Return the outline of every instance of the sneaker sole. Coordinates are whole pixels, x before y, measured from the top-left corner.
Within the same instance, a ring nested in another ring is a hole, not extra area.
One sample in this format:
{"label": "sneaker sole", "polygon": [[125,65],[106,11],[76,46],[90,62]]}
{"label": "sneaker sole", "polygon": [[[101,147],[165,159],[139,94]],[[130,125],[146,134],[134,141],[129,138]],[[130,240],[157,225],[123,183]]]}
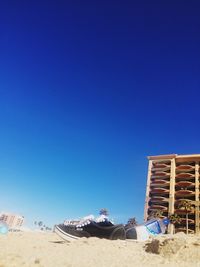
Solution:
{"label": "sneaker sole", "polygon": [[72,241],[80,239],[80,237],[77,237],[69,234],[65,232],[56,225],[55,224],[54,231],[57,235],[58,235],[63,239],[67,241]]}

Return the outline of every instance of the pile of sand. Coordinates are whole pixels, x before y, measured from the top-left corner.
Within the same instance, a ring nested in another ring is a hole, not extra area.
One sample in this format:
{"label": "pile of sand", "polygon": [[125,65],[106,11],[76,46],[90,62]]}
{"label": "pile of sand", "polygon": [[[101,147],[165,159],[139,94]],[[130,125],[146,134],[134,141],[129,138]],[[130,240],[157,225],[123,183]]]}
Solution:
{"label": "pile of sand", "polygon": [[84,238],[70,242],[66,242],[61,239],[54,233],[32,233],[10,233],[7,235],[0,235],[0,267],[20,267],[24,266],[31,267],[75,267],[79,266],[84,267],[105,267],[110,266],[108,267],[158,266],[200,266],[200,236],[187,236],[184,234],[179,234],[172,236],[159,237],[145,242],[130,241],[126,240],[126,241],[121,240],[113,241],[103,239],[91,238],[88,239]]}

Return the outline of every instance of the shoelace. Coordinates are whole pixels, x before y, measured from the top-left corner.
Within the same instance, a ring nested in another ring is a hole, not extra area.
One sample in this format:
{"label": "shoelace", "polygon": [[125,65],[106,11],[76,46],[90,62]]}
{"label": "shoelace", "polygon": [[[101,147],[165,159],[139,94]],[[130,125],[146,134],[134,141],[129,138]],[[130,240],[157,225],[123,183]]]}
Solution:
{"label": "shoelace", "polygon": [[90,224],[91,222],[91,220],[85,220],[87,221],[83,221],[76,225],[77,228],[81,228],[82,227]]}

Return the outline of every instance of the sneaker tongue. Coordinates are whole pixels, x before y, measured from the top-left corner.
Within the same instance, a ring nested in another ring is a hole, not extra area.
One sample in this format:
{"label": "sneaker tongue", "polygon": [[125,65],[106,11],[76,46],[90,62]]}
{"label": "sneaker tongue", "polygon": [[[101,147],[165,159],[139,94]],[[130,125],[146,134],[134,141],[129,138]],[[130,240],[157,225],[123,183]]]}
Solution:
{"label": "sneaker tongue", "polygon": [[111,220],[110,221],[108,217],[104,215],[100,215],[100,216],[96,218],[95,222],[99,223],[104,222],[108,222],[113,224],[113,223]]}
{"label": "sneaker tongue", "polygon": [[107,216],[103,215],[99,215],[101,216],[97,217],[95,221],[98,223],[101,222],[103,222],[108,219]]}

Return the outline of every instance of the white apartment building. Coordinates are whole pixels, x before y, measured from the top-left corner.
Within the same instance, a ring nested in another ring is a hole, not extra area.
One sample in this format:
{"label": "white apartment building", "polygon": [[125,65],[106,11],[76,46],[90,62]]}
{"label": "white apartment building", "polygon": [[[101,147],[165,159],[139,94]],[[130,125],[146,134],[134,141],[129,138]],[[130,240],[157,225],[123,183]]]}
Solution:
{"label": "white apartment building", "polygon": [[1,212],[0,215],[0,221],[5,222],[9,227],[10,228],[19,228],[23,225],[24,221],[24,217],[20,215],[16,214],[9,213],[5,212]]}

